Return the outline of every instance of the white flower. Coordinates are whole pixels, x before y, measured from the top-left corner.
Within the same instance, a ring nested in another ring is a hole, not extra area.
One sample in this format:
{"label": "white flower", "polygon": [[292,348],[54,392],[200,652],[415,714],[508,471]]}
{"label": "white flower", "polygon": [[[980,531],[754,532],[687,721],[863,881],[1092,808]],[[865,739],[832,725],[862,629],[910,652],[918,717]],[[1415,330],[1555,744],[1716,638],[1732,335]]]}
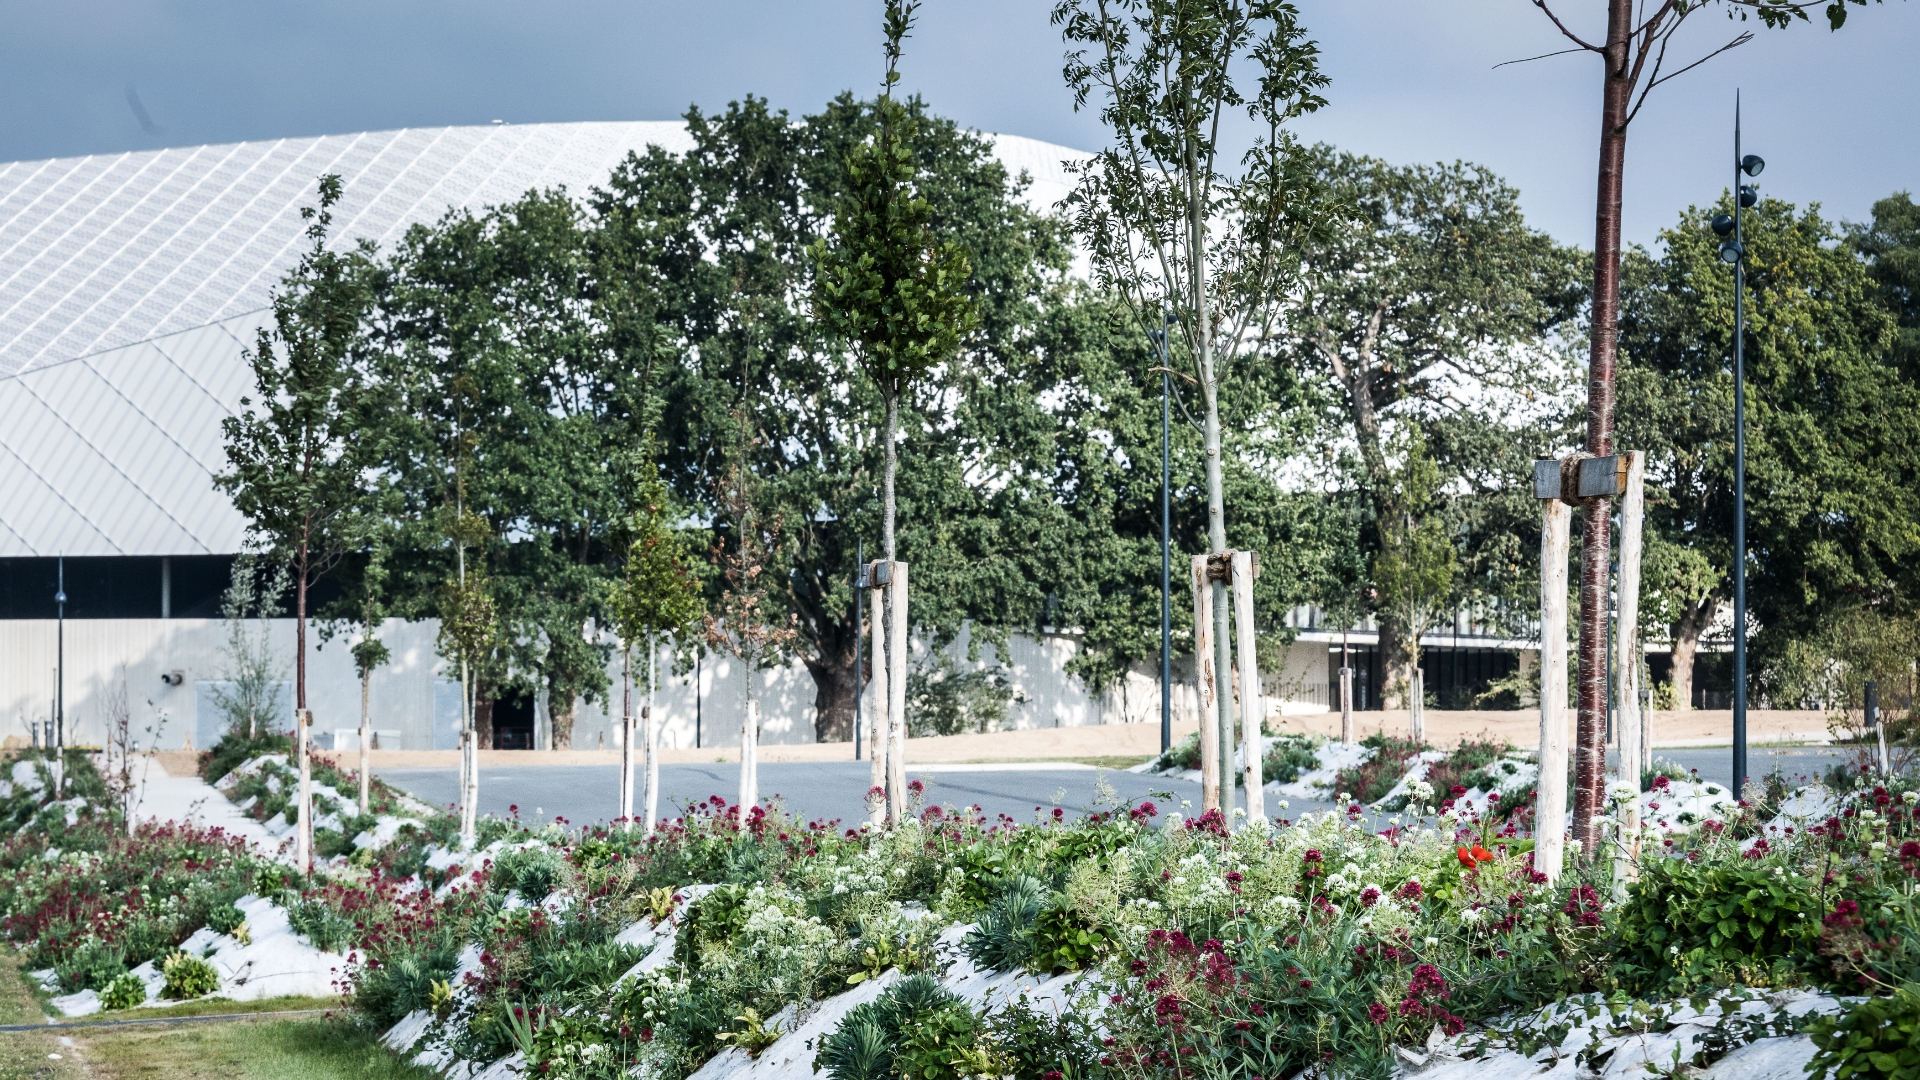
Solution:
{"label": "white flower", "polygon": [[1288,809],[1290,804],[1287,800],[1279,800],[1277,803],[1277,807],[1282,810]]}
{"label": "white flower", "polygon": [[1566,841],[1566,850],[1570,853],[1577,853],[1581,851],[1583,847],[1582,841],[1575,839],[1570,839]]}
{"label": "white flower", "polygon": [[1435,936],[1428,936],[1424,938],[1424,944],[1430,947],[1437,946],[1439,942],[1439,938]]}
{"label": "white flower", "polygon": [[1471,925],[1479,922],[1482,917],[1482,911],[1477,908],[1469,908],[1460,913],[1459,918],[1461,922]]}
{"label": "white flower", "polygon": [[1920,802],[1920,792],[1913,791],[1909,791],[1903,794],[1902,799],[1907,805],[1912,806]]}

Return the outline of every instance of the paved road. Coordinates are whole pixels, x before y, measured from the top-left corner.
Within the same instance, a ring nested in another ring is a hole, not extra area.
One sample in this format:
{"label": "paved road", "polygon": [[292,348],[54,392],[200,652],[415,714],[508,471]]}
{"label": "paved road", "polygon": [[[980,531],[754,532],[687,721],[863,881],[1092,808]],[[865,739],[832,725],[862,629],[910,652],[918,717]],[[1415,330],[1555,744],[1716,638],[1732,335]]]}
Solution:
{"label": "paved road", "polygon": [[[925,782],[927,804],[980,805],[990,819],[1002,814],[1027,822],[1038,806],[1049,812],[1055,805],[1076,816],[1096,807],[1099,783],[1105,782],[1121,800],[1157,800],[1165,811],[1178,808],[1179,799],[1198,800],[1198,785],[1176,779],[1078,767],[1038,765],[1012,766],[971,765],[909,768],[909,776]],[[618,813],[617,766],[556,766],[531,764],[484,768],[481,775],[481,812],[505,817],[516,804],[523,820],[550,819],[558,814],[576,826],[612,820]],[[825,818],[851,823],[864,818],[863,796],[870,778],[866,762],[762,763],[762,796],[780,795],[788,808],[808,819]],[[738,791],[738,765],[723,763],[662,765],[662,816],[676,816],[684,805],[718,794],[732,801]],[[1750,769],[1759,776],[1778,768],[1791,778],[1817,778],[1846,752],[1827,748],[1795,748],[1783,751],[1751,750]],[[383,778],[432,805],[452,805],[458,794],[454,768],[415,768],[380,769]],[[1662,749],[1655,756],[1698,771],[1704,780],[1727,783],[1731,773],[1730,749]],[[1330,803],[1293,799],[1284,811],[1269,804],[1270,814],[1296,818],[1305,812],[1329,809]],[[1177,794],[1171,801],[1157,794],[1170,790]]]}
{"label": "paved road", "polygon": [[[1123,800],[1154,799],[1171,810],[1156,793],[1174,789],[1184,799],[1198,799],[1198,786],[1181,781],[1108,770],[1030,766],[1016,767],[956,766],[909,768],[908,777],[925,782],[927,804],[980,805],[990,819],[1002,813],[1021,821],[1031,820],[1037,806],[1049,811],[1056,805],[1075,815],[1094,808],[1102,780]],[[618,766],[515,765],[481,769],[481,813],[503,816],[516,804],[523,819],[563,816],[576,825],[612,820],[618,814]],[[759,767],[762,797],[780,795],[789,809],[809,819],[826,818],[852,823],[866,816],[862,798],[869,785],[869,768],[865,762],[816,762],[808,763],[764,763]],[[718,794],[732,801],[738,794],[738,765],[722,763],[661,765],[661,815],[676,816],[683,805]],[[457,771],[449,768],[391,768],[378,771],[385,780],[434,805],[449,805],[457,799]]]}

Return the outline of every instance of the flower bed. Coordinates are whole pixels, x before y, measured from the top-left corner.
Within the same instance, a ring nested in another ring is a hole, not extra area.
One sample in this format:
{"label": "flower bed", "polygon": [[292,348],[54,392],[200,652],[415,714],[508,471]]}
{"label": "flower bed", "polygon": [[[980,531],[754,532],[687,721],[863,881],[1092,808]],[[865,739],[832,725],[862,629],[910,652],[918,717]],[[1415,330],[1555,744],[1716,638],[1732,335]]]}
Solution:
{"label": "flower bed", "polygon": [[[1707,799],[1711,814],[1652,819],[1641,862],[1616,883],[1612,855],[1574,862],[1553,885],[1533,869],[1527,814],[1487,813],[1464,797],[1430,807],[1431,783],[1405,783],[1412,805],[1383,832],[1364,825],[1361,804],[1287,825],[1227,830],[1219,816],[1164,815],[1152,804],[1110,806],[1084,819],[988,820],[968,809],[930,808],[887,831],[797,820],[770,806],[740,813],[717,797],[654,833],[485,821],[475,850],[457,850],[445,818],[427,820],[369,858],[302,882],[272,871],[290,927],[311,943],[348,950],[344,989],[361,1019],[428,1063],[498,1064],[544,1076],[805,1077],[817,1067],[835,1080],[990,1075],[1057,1077],[1386,1076],[1414,1067],[1479,1069],[1564,1056],[1616,1072],[1613,1060],[1695,1068],[1789,1051],[1827,1063],[1879,1061],[1883,1029],[1903,1030],[1920,966],[1920,844],[1906,787],[1785,791],[1769,806],[1743,806],[1666,781],[1642,800]],[[58,905],[40,904],[51,950],[74,940],[53,930]],[[1501,785],[1504,753],[1473,766]],[[1848,1009],[1838,994],[1864,995],[1874,1004]]]}

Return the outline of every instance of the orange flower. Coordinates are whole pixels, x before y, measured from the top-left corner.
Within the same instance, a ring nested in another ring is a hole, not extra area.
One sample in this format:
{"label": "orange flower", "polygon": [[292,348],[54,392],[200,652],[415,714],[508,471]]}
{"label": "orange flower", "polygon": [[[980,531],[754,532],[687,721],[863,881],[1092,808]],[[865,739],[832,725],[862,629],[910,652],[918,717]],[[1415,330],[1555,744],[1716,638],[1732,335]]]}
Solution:
{"label": "orange flower", "polygon": [[1475,858],[1468,848],[1463,846],[1457,849],[1457,858],[1465,869],[1473,869],[1476,864]]}
{"label": "orange flower", "polygon": [[1471,853],[1474,859],[1478,862],[1491,862],[1494,858],[1494,854],[1477,843],[1471,848]]}

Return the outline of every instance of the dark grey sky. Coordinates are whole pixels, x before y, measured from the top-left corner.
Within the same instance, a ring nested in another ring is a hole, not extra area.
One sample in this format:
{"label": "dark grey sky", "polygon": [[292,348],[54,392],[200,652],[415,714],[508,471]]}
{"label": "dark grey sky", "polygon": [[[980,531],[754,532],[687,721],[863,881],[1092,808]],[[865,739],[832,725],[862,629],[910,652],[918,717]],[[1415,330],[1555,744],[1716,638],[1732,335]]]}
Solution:
{"label": "dark grey sky", "polygon": [[[711,109],[751,92],[795,112],[809,111],[843,88],[872,93],[878,79],[878,0],[306,0],[0,0],[8,33],[0,41],[0,161],[421,125],[677,117],[690,102]],[[1333,82],[1330,108],[1302,125],[1305,135],[1400,162],[1462,158],[1490,165],[1521,189],[1531,220],[1563,240],[1591,245],[1599,63],[1582,55],[1493,70],[1493,64],[1559,48],[1562,42],[1528,0],[1300,0]],[[1733,90],[1744,87],[1748,148],[1767,156],[1764,190],[1798,202],[1820,200],[1834,216],[1862,218],[1875,198],[1920,184],[1920,3],[1896,0],[1856,12],[1838,35],[1819,23],[1756,33],[1758,39],[1661,88],[1634,127],[1628,160],[1628,239],[1649,242],[1687,203],[1707,201],[1726,185]],[[904,64],[908,86],[966,125],[1092,149],[1103,136],[1093,116],[1074,113],[1059,74],[1062,49],[1045,0],[931,0]],[[1681,35],[1689,56],[1717,45],[1740,28],[1711,8]],[[1557,7],[1580,28],[1598,33],[1602,0],[1559,0]]]}

